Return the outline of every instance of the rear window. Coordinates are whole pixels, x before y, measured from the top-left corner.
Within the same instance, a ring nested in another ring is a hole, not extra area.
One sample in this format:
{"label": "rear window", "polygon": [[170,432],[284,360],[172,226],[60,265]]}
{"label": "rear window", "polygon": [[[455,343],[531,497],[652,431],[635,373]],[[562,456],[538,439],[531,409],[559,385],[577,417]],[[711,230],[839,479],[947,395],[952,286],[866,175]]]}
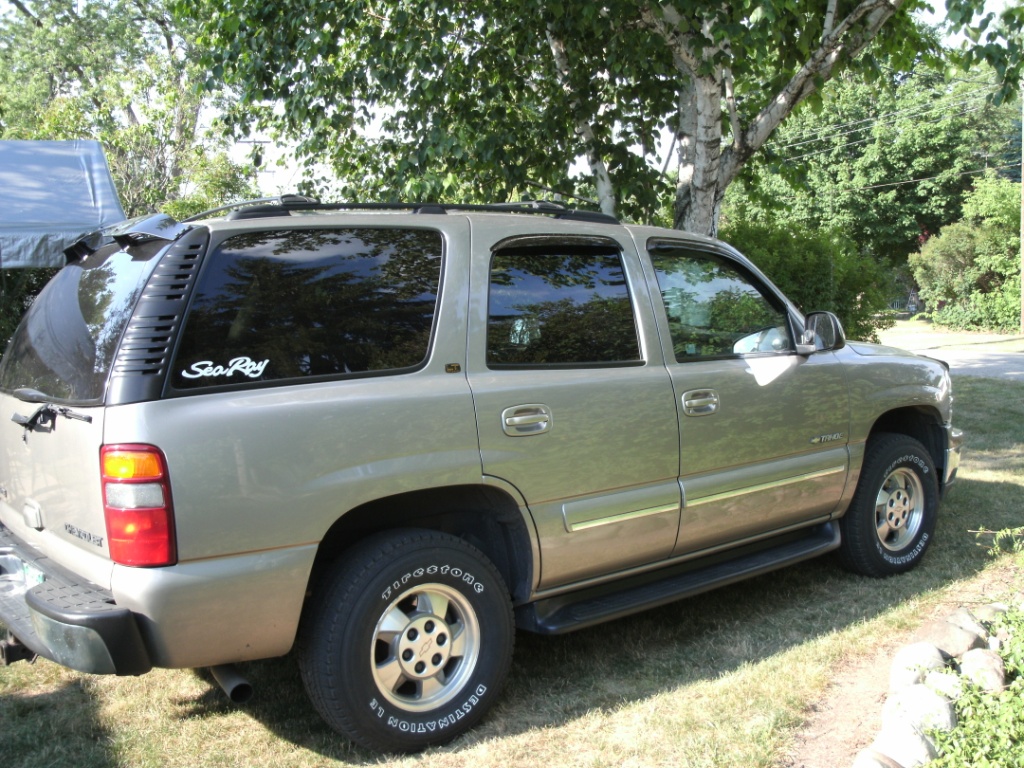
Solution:
{"label": "rear window", "polygon": [[158,262],[157,256],[168,244],[161,240],[121,250],[120,246],[110,245],[98,250],[84,261],[64,267],[40,293],[26,314],[0,362],[0,390],[9,393],[20,388],[33,389],[54,400],[75,404],[99,404],[103,402],[108,377],[118,344],[148,278]]}
{"label": "rear window", "polygon": [[439,289],[443,240],[437,231],[354,228],[350,229],[305,229],[253,232],[229,237],[207,257],[172,370],[172,386],[179,390],[216,386],[235,386],[279,381],[405,371],[421,366],[428,353]]}

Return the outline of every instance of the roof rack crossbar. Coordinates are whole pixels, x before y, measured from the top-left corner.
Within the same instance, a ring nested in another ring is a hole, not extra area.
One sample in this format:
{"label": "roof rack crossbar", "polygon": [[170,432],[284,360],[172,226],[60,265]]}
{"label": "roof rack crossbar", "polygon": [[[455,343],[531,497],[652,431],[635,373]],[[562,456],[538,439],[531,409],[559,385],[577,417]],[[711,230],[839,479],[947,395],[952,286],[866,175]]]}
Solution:
{"label": "roof rack crossbar", "polygon": [[569,208],[555,202],[546,200],[480,204],[434,203],[430,202],[388,203],[323,203],[315,198],[298,195],[282,195],[238,202],[212,209],[185,219],[182,223],[191,222],[223,211],[232,210],[231,218],[256,218],[266,216],[290,215],[291,211],[342,211],[347,210],[388,211],[409,211],[415,214],[443,214],[457,211],[498,212],[548,215],[554,218],[616,224],[621,223],[614,217],[603,213]]}

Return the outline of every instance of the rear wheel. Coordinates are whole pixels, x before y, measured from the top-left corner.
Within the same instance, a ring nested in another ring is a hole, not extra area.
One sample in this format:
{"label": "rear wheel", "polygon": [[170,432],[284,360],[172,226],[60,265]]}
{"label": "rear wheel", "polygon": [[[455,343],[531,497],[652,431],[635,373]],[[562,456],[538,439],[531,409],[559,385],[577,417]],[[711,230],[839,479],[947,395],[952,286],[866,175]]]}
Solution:
{"label": "rear wheel", "polygon": [[514,639],[514,627],[508,591],[496,569],[482,553],[461,539],[434,531],[404,530],[374,536],[348,552],[323,581],[303,622],[299,652],[301,676],[314,707],[329,725],[359,744],[378,751],[414,751],[455,738],[476,724],[499,694],[510,665]]}
{"label": "rear wheel", "polygon": [[870,576],[885,576],[906,571],[914,567],[922,559],[934,533],[939,500],[936,470],[931,456],[919,442],[907,436],[894,434],[880,434],[869,440],[859,482],[849,509],[840,521],[842,540],[839,555],[841,562],[850,570]]}

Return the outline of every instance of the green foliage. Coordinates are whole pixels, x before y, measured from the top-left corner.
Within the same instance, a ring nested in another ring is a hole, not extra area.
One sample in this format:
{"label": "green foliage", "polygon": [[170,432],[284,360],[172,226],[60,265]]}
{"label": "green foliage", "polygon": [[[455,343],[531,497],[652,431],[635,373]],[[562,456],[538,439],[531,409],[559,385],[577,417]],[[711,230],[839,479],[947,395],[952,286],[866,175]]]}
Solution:
{"label": "green foliage", "polygon": [[951,732],[936,732],[931,734],[941,756],[929,764],[935,768],[961,768],[966,765],[988,768],[1018,768],[1024,755],[1024,612],[1014,610],[1004,615],[992,629],[1006,631],[1008,639],[999,651],[1005,663],[1008,686],[1003,692],[991,693],[970,685],[955,703],[959,726]]}
{"label": "green foliage", "polygon": [[805,311],[826,310],[834,312],[842,322],[846,333],[851,339],[877,340],[877,331],[892,325],[892,320],[886,312],[892,279],[890,271],[877,260],[860,252],[850,240],[836,233],[781,223],[758,223],[730,218],[722,223],[721,236],[750,258],[786,295]]}
{"label": "green foliage", "polygon": [[[500,200],[534,192],[533,183],[570,193],[594,183],[602,202],[628,218],[647,220],[674,196],[676,225],[687,223],[681,212],[693,196],[705,196],[716,208],[738,168],[750,159],[791,109],[841,70],[876,71],[879,59],[900,70],[938,54],[937,38],[910,16],[923,2],[915,0],[900,5],[840,4],[840,13],[829,22],[824,4],[808,0],[749,3],[653,3],[646,0],[610,0],[599,4],[522,0],[513,4],[491,0],[398,0],[392,3],[224,0],[176,0],[177,14],[198,19],[210,87],[225,81],[242,95],[224,121],[237,135],[259,128],[295,140],[309,168],[326,161],[343,181],[342,194],[351,199]],[[689,149],[678,154],[679,173],[675,191],[661,172],[658,144],[663,130],[673,131]],[[586,159],[590,173],[578,173],[577,160]],[[714,230],[713,218],[704,217],[705,234]],[[608,185],[602,184],[600,168],[607,168]]]}
{"label": "green foliage", "polygon": [[1000,160],[1020,109],[1008,106],[996,107],[987,101],[997,86],[991,70],[978,69],[946,83],[944,72],[917,65],[912,75],[889,73],[885,78],[845,75],[825,85],[823,99],[820,110],[801,109],[782,125],[768,145],[761,161],[749,166],[740,183],[730,187],[723,215],[841,231],[867,253],[899,267],[920,245],[920,241],[959,218],[965,197],[988,156]]}
{"label": "green foliage", "polygon": [[60,0],[37,0],[17,3],[0,18],[0,139],[96,139],[103,142],[124,210],[129,217],[155,211],[165,203],[191,196],[223,202],[225,197],[252,196],[253,170],[229,161],[224,140],[208,136],[200,124],[200,115],[223,100],[219,93],[202,93],[190,25],[173,23],[164,0],[89,0],[73,4]]}
{"label": "green foliage", "polygon": [[1011,332],[1019,327],[1020,309],[1020,184],[991,175],[978,180],[976,188],[967,196],[963,208],[964,218],[942,229],[940,233],[926,242],[918,253],[911,255],[909,263],[935,321],[953,328],[979,328]]}

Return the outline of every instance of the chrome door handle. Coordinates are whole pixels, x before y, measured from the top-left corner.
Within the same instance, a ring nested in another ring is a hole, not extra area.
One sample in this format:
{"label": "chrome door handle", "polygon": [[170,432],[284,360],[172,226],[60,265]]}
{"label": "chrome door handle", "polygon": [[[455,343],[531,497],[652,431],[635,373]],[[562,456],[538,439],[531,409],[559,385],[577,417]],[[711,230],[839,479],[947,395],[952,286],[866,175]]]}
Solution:
{"label": "chrome door handle", "polygon": [[552,414],[550,408],[542,404],[525,404],[504,409],[502,413],[502,428],[506,435],[513,436],[524,436],[542,433],[550,429],[552,421]]}
{"label": "chrome door handle", "polygon": [[701,416],[710,415],[716,412],[720,404],[720,399],[718,394],[715,390],[709,389],[693,390],[684,393],[681,398],[683,407],[684,414],[688,416]]}

